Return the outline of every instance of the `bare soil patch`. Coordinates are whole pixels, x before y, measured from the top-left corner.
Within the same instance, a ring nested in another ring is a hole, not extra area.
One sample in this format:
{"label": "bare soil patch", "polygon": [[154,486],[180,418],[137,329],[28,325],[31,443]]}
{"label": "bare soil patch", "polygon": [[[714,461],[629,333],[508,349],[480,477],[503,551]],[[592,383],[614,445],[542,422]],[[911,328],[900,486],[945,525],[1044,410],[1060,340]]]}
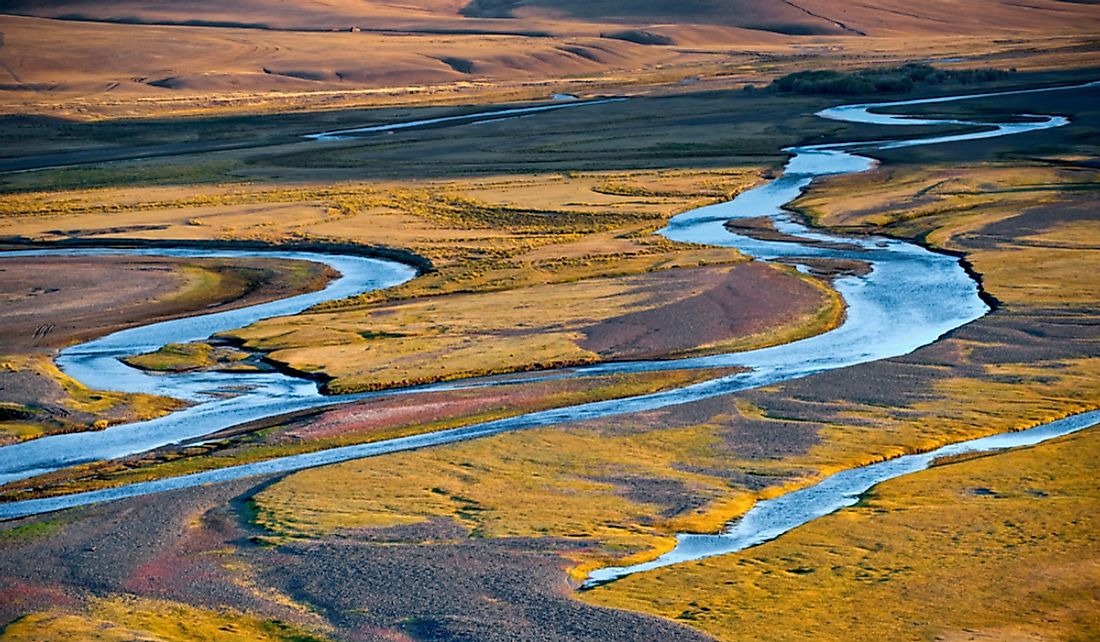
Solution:
{"label": "bare soil patch", "polygon": [[0,255],[0,340],[6,353],[55,348],[123,328],[171,318],[247,306],[321,288],[330,275],[327,268],[302,262],[292,262],[300,270],[306,270],[299,278],[280,274],[290,264],[267,260],[231,263],[223,260],[177,260],[159,257],[4,257]]}
{"label": "bare soil patch", "polygon": [[[341,640],[403,639],[492,640],[709,640],[707,636],[659,618],[586,605],[574,600],[559,552],[582,545],[575,542],[524,539],[477,541],[447,519],[421,526],[340,535],[326,540],[270,546],[259,545],[251,538],[263,534],[243,524],[236,510],[248,508],[244,499],[258,483],[254,480],[133,499],[0,526],[0,594],[13,598],[0,603],[0,625],[33,610],[71,609],[88,595],[133,595],[176,601],[211,609],[228,607],[322,631],[335,630]],[[36,531],[25,526],[37,523],[47,524]]]}
{"label": "bare soil patch", "polygon": [[[580,342],[581,347],[611,359],[649,358],[692,351],[710,345],[757,334],[774,328],[785,320],[803,315],[821,304],[821,291],[803,280],[793,278],[781,271],[760,263],[747,263],[724,269],[695,270],[691,273],[692,295],[669,304],[612,318],[583,329],[586,338]],[[650,296],[658,300],[672,294],[660,292],[662,282],[658,281]],[[678,289],[685,284],[679,279],[668,279],[668,286]]]}

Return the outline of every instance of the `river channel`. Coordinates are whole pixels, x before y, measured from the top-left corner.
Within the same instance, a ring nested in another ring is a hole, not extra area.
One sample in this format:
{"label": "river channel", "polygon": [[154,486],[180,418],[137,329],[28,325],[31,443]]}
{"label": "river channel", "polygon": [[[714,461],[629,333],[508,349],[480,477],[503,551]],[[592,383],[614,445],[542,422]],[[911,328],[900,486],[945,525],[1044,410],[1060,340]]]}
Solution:
{"label": "river channel", "polygon": [[[0,520],[94,503],[243,478],[289,472],[315,466],[450,443],[511,431],[668,407],[880,359],[904,355],[989,312],[977,285],[956,258],[898,239],[839,236],[808,228],[783,210],[818,177],[867,171],[877,163],[860,152],[1006,136],[1064,126],[1070,121],[1060,116],[1035,116],[1005,124],[881,114],[878,109],[969,100],[990,96],[1060,90],[1050,88],[872,104],[846,105],[818,112],[821,118],[882,125],[941,125],[967,128],[967,132],[900,140],[839,143],[788,148],[791,157],[781,176],[726,202],[691,210],[673,218],[660,233],[672,240],[733,247],[760,260],[798,263],[799,259],[837,259],[867,263],[869,272],[835,279],[834,286],[846,302],[845,320],[838,328],[813,337],[764,349],[679,360],[618,362],[547,373],[543,376],[565,377],[684,368],[741,367],[747,371],[664,392],[558,408],[454,429],[291,456],[97,491],[0,504]],[[404,282],[416,274],[412,267],[379,259],[303,252],[209,251],[190,249],[118,249],[29,250],[22,255],[89,253],[296,258],[326,263],[342,274],[324,290],[262,305],[133,328],[63,350],[57,361],[62,369],[91,388],[155,393],[187,399],[191,407],[155,420],[111,427],[103,431],[53,436],[0,448],[0,483],[90,461],[115,458],[197,438],[237,424],[319,406],[417,390],[493,385],[476,381],[340,397],[320,395],[315,383],[277,373],[150,375],[121,364],[119,357],[155,350],[165,343],[196,340],[269,317],[293,314],[319,302]],[[811,487],[761,504],[718,535],[680,535],[677,549],[652,562],[631,567],[598,570],[589,578],[589,586],[652,568],[739,550],[766,540],[844,506],[875,483],[924,468],[938,454],[1009,447],[1053,438],[1100,422],[1100,413],[1088,413],[1022,433],[1012,433],[945,447],[944,452],[905,457],[835,475]],[[724,225],[732,219],[769,216],[778,230],[803,242],[760,240],[732,233]],[[313,135],[318,141],[401,128],[397,124]],[[462,116],[450,125],[464,125],[508,116],[500,111]],[[4,260],[17,260],[18,253],[4,253]]]}

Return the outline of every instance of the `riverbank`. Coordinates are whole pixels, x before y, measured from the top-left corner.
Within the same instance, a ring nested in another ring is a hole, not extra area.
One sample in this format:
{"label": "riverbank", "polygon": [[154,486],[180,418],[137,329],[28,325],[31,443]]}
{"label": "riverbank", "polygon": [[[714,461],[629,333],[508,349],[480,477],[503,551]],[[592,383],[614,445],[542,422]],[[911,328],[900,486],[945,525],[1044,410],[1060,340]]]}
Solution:
{"label": "riverbank", "polygon": [[177,260],[154,256],[82,256],[8,256],[0,252],[4,277],[0,294],[6,303],[0,313],[0,340],[7,349],[18,352],[54,350],[127,328],[185,316],[239,308],[322,289],[335,275],[328,267],[301,261],[197,259]]}
{"label": "riverbank", "polygon": [[[1045,133],[1037,151],[1026,138],[925,148],[888,155],[882,168],[859,176],[829,178],[796,203],[823,224],[863,233],[883,230],[965,254],[998,306],[990,315],[905,358],[861,366],[837,380],[821,376],[784,384],[768,395],[750,393],[739,399],[764,415],[796,422],[817,434],[818,445],[803,457],[836,461],[846,440],[883,453],[904,454],[898,443],[916,432],[915,449],[934,447],[938,435],[980,435],[1028,427],[1096,408],[1100,353],[1094,331],[1100,296],[1095,278],[1095,168],[1087,164],[1092,144],[1074,134],[1074,127],[1094,128],[1098,116],[1093,98],[1069,95],[1061,104],[1075,124]],[[798,623],[782,629],[793,640],[841,630],[852,636],[921,639],[960,636],[960,627],[994,637],[1010,634],[1088,636],[1089,626],[1079,615],[1091,609],[1092,581],[1066,573],[1056,551],[1073,551],[1074,568],[1091,568],[1093,555],[1080,548],[1084,540],[1063,530],[1055,495],[1086,506],[1097,497],[1096,486],[1074,482],[1078,458],[1066,455],[1093,441],[1092,432],[1022,452],[984,457],[950,472],[933,469],[872,491],[865,502],[741,553],[640,575],[585,594],[585,600],[671,616],[729,640],[755,639],[798,603]],[[1010,589],[1032,587],[1005,612],[986,592],[991,586]],[[1054,621],[1033,617],[1031,608],[1049,601],[1075,604]],[[1066,470],[1067,494],[1050,493],[1039,486],[1063,480],[1028,470]],[[979,104],[983,112],[1019,110],[1027,101],[1017,97]],[[948,577],[910,560],[919,558],[942,568],[971,569]],[[693,587],[691,605],[671,597],[681,581]],[[940,491],[935,484],[944,479],[967,485],[956,491]],[[913,597],[917,585],[930,586],[939,597]],[[935,618],[926,618],[927,605],[941,599]],[[994,561],[1002,550],[1011,551],[1012,561]],[[893,590],[908,591],[904,597],[883,601]],[[882,381],[906,382],[905,386],[882,387]],[[894,488],[920,488],[899,497]],[[1018,489],[1002,495],[995,487]],[[1026,568],[1027,582],[1015,576]],[[983,483],[985,474],[1001,481]]]}
{"label": "riverbank", "polygon": [[0,316],[0,342],[4,347],[0,377],[0,407],[5,415],[0,423],[0,443],[10,443],[52,434],[102,429],[109,425],[146,420],[180,409],[183,403],[170,397],[92,390],[58,370],[51,359],[59,348],[126,328],[185,316],[241,308],[323,288],[334,275],[325,266],[297,261],[193,259],[180,261],[158,257],[17,257],[0,254],[0,296],[5,300]]}
{"label": "riverbank", "polygon": [[1100,432],[1094,429],[1029,448],[937,467],[877,486],[854,507],[803,526],[775,541],[738,553],[624,579],[615,589],[584,594],[587,602],[661,615],[709,633],[722,640],[796,640],[837,636],[853,639],[926,640],[1095,638],[1095,595],[1100,576],[1095,540],[1099,489],[1089,462],[1100,453]]}
{"label": "riverbank", "polygon": [[[899,337],[886,334],[867,321],[886,314],[911,318],[919,323],[901,343],[913,342],[913,347],[967,320],[965,314],[981,314],[974,304],[966,300],[976,293],[974,285],[952,273],[959,267],[926,252],[916,252],[902,244],[888,244],[874,239],[844,242],[815,235],[779,218],[786,230],[810,236],[817,243],[805,245],[750,239],[726,236],[720,225],[729,219],[759,215],[758,208],[780,215],[782,207],[809,185],[814,176],[866,171],[870,166],[867,160],[842,151],[847,145],[797,148],[784,177],[745,193],[730,202],[699,208],[675,217],[662,234],[671,238],[747,249],[759,256],[791,259],[805,253],[851,261],[852,256],[870,261],[875,270],[857,279],[866,291],[851,289],[852,281],[845,289],[854,313],[843,328],[811,340],[780,348],[759,350],[735,357],[743,361],[729,361],[730,355],[721,355],[708,361],[708,365],[735,364],[761,368],[756,382],[779,381],[814,371],[800,369],[813,362],[822,370],[821,354],[858,343],[870,352],[850,357],[833,354],[834,366],[890,356],[899,350]],[[655,408],[711,397],[723,393],[722,385],[736,390],[747,386],[734,382],[742,377],[725,377],[669,395],[664,393],[628,400],[623,408]],[[499,421],[441,433],[428,437],[440,443],[475,434],[483,434],[570,419],[569,410],[565,412],[538,413],[517,422]],[[922,297],[927,286],[910,287],[915,273],[925,280],[941,280],[944,289],[936,303],[942,305],[944,295],[956,298],[956,304],[947,306],[946,316],[932,312],[941,308],[927,304]],[[273,464],[285,470],[353,456],[362,449],[345,448],[322,454],[320,458],[296,456]],[[595,403],[578,406],[577,417],[606,416],[623,412],[614,405]],[[228,475],[246,475],[266,468],[249,465],[226,471]],[[1036,129],[1062,125],[1065,121],[1047,120],[1027,126]],[[951,140],[982,138],[985,134],[955,135]],[[906,298],[896,299],[894,290],[913,290]],[[192,475],[195,481],[228,476]],[[1003,134],[1020,133],[1018,129],[1003,130]],[[628,363],[623,365],[628,371],[636,367]],[[162,482],[146,486],[167,487]]]}

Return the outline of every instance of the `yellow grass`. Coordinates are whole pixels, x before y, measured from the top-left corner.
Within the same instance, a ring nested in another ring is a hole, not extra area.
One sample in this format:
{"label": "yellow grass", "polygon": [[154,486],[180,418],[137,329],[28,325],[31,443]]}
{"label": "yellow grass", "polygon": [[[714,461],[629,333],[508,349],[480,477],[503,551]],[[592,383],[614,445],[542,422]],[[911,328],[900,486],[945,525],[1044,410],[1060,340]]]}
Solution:
{"label": "yellow grass", "polygon": [[[437,271],[387,297],[522,285],[523,268],[534,265],[552,271],[537,277],[556,281],[551,268],[565,266],[577,271],[586,261],[593,264],[588,273],[635,273],[680,260],[723,262],[738,260],[736,251],[676,246],[650,236],[672,214],[738,191],[758,181],[757,166],[695,172],[661,171],[628,174],[629,180],[670,182],[678,186],[678,194],[637,202],[632,197],[600,194],[592,189],[620,172],[594,172],[568,177],[559,173],[453,181],[422,181],[414,183],[342,183],[313,187],[228,185],[195,187],[158,187],[42,192],[8,195],[0,200],[0,233],[49,240],[83,235],[98,229],[97,238],[131,238],[287,241],[325,241],[404,248],[429,259]],[[646,263],[613,267],[607,263],[635,257]],[[593,237],[612,240],[611,246],[592,245]]]}
{"label": "yellow grass", "polygon": [[[948,168],[907,169],[885,168],[871,175],[831,178],[826,186],[798,200],[796,204],[823,225],[868,229],[879,226],[899,235],[923,236],[934,246],[955,250],[964,248],[952,238],[980,231],[985,225],[1010,219],[1026,209],[1057,205],[1077,193],[1083,198],[1100,190],[1097,173],[1038,165],[982,164]],[[997,299],[1007,304],[1071,306],[1097,297],[1100,288],[1092,270],[1090,251],[1099,239],[1094,221],[1082,220],[1052,224],[1040,232],[1011,241],[993,239],[996,246],[968,252],[968,259],[981,276],[985,288]],[[842,191],[850,196],[835,198]]]}
{"label": "yellow grass", "polygon": [[[51,400],[72,411],[88,414],[93,417],[86,425],[76,424],[62,418],[56,421],[44,416],[43,420],[0,422],[0,437],[23,440],[53,433],[105,428],[111,423],[155,418],[182,407],[184,403],[174,399],[145,394],[133,394],[90,389],[59,370],[48,355],[39,354],[19,355],[0,355],[0,367],[10,372],[27,372],[47,379],[59,388],[60,398]],[[52,396],[54,391],[44,389],[41,394]]]}
{"label": "yellow grass", "polygon": [[[431,260],[434,270],[401,287],[319,307],[317,314],[273,320],[232,334],[293,368],[332,377],[331,391],[342,392],[596,360],[597,356],[577,344],[584,326],[628,313],[671,303],[690,294],[689,274],[673,268],[739,263],[746,259],[733,250],[675,244],[653,234],[673,213],[734,194],[759,180],[753,167],[706,170],[668,170],[528,175],[430,183],[416,187],[387,184],[343,184],[327,187],[225,187],[88,190],[51,195],[15,195],[7,200],[9,216],[0,223],[6,231],[32,237],[78,224],[82,230],[111,224],[130,236],[258,239],[268,241],[330,241],[405,248]],[[841,319],[841,301],[823,284],[788,270],[793,287],[816,289],[819,302],[754,335],[695,345],[696,351],[715,352],[784,342],[832,328]],[[378,302],[431,297],[385,307],[368,307]],[[148,233],[126,228],[137,221],[154,226]],[[634,193],[640,190],[652,195],[640,202]],[[669,284],[681,284],[681,292],[669,294]]]}
{"label": "yellow grass", "polygon": [[[944,378],[945,364],[923,366],[929,384],[919,372],[905,390],[914,393],[909,401],[890,405],[849,401],[799,403],[783,395],[783,385],[753,393],[753,404],[736,395],[715,406],[711,418],[687,425],[676,421],[676,410],[555,428],[534,430],[363,463],[350,463],[298,473],[268,488],[257,499],[262,523],[275,531],[308,536],[331,532],[333,529],[378,526],[427,519],[429,516],[451,516],[481,536],[584,536],[600,544],[601,549],[572,554],[575,576],[597,564],[651,558],[669,546],[676,530],[713,531],[760,499],[815,482],[825,474],[948,443],[1024,427],[1098,407],[1100,360],[1091,357],[1007,359],[1000,363],[986,363],[969,355],[979,349],[1012,351],[1011,339],[990,338],[988,345],[960,337],[945,338],[942,351],[958,361],[959,369]],[[983,283],[994,296],[1004,296],[1020,311],[1035,315],[1055,301],[1071,314],[1086,314],[1100,299],[1095,280],[1084,276],[1100,271],[1100,255],[1088,248],[1096,242],[1090,226],[1067,229],[1057,224],[1030,233],[1020,243],[1007,239],[992,249],[972,249],[968,257],[979,267],[991,264]],[[954,236],[1006,218],[1005,210],[1060,202],[1071,208],[1076,193],[1045,190],[1041,202],[1016,202],[1019,193],[1002,189],[980,210],[963,207],[955,216],[947,204],[939,204],[936,215],[915,218],[907,232],[930,230],[954,248]],[[817,445],[774,458],[748,458],[723,445],[724,427],[746,421],[804,421],[817,435]],[[1063,276],[1071,286],[1040,294],[1037,285],[1031,300],[1005,294],[1026,279],[1028,267],[998,269],[990,254],[1012,246],[1026,266],[1046,265],[1046,257],[1073,256],[1049,263],[1053,276]],[[853,187],[846,178],[829,183],[827,196],[809,195],[822,209],[827,203],[843,203],[827,213],[827,221],[866,224],[847,212],[865,206],[836,197]],[[665,495],[632,495],[608,480],[615,472],[684,484]],[[905,190],[919,190],[942,177],[879,184],[873,175],[866,191],[870,200],[905,202]],[[719,470],[733,478],[772,480],[755,492],[742,483],[687,470]],[[709,594],[704,583],[692,590],[703,597]],[[691,506],[668,514],[668,505]]]}
{"label": "yellow grass", "polygon": [[232,348],[216,347],[206,343],[199,342],[188,344],[170,343],[153,352],[134,356],[123,359],[128,365],[147,370],[165,372],[180,372],[217,367],[222,370],[241,371],[255,370],[256,366],[241,362],[248,358],[249,354]]}
{"label": "yellow grass", "polygon": [[[1040,249],[1014,247],[1003,250],[983,253],[973,261],[975,269],[984,276],[996,293],[997,297],[1007,303],[1026,303],[1056,306],[1073,306],[1085,296],[1096,293],[1098,288],[1096,274],[1084,269],[1081,260],[1081,248],[1070,245],[1064,248],[1045,247]],[[1078,243],[1088,243],[1087,239],[1095,238],[1095,221],[1061,226],[1056,232],[1072,234]]]}
{"label": "yellow grass", "polygon": [[[592,278],[559,284],[537,285],[488,293],[427,298],[358,310],[311,314],[264,322],[230,333],[250,348],[269,352],[271,358],[303,371],[322,372],[336,380],[328,386],[332,391],[349,391],[389,386],[399,383],[428,381],[600,360],[598,355],[581,347],[586,327],[630,313],[668,306],[697,293],[693,286],[693,272],[671,270],[637,277]],[[837,324],[842,303],[823,286],[811,286],[819,293],[818,305],[791,318],[778,321],[774,332],[699,344],[698,351],[712,352],[777,343],[801,333],[815,333]]]}
{"label": "yellow grass", "polygon": [[694,496],[723,498],[725,511],[744,507],[719,478],[676,470],[672,465],[706,455],[714,431],[701,427],[650,434],[640,439],[607,437],[591,430],[569,431],[541,429],[426,450],[296,473],[290,482],[277,484],[256,496],[258,522],[279,534],[295,536],[314,535],[348,528],[381,527],[424,521],[433,516],[452,516],[476,537],[558,537],[584,539],[600,545],[602,549],[571,553],[578,562],[633,558],[640,553],[648,556],[672,546],[672,534],[689,516],[674,523],[652,519],[660,506],[627,495],[632,480],[663,480],[687,487]]}
{"label": "yellow grass", "polygon": [[[337,376],[333,390],[359,389],[401,382],[596,358],[576,343],[583,324],[654,306],[638,282],[671,278],[684,267],[732,265],[744,259],[731,251],[678,246],[650,236],[671,214],[728,195],[755,181],[758,168],[626,172],[566,171],[496,178],[459,166],[478,178],[329,186],[360,175],[384,146],[335,145],[321,153],[312,143],[286,143],[264,164],[254,150],[226,153],[202,167],[171,160],[136,180],[182,183],[222,179],[235,184],[28,193],[0,199],[0,233],[50,240],[73,237],[345,242],[406,248],[429,259],[436,270],[399,289],[329,305],[304,317],[271,321],[240,333],[295,367]],[[1079,3],[1044,12],[982,0],[997,9],[998,30],[980,26],[994,11],[972,10],[949,25],[919,17],[943,6],[887,1],[886,11],[825,0],[812,5],[876,33],[871,38],[815,37],[792,46],[782,37],[734,28],[675,24],[652,27],[676,46],[643,46],[600,37],[603,16],[567,19],[527,7],[506,23],[547,29],[551,37],[383,35],[121,25],[0,17],[6,41],[0,59],[21,85],[2,100],[8,111],[92,118],[459,102],[468,98],[534,98],[564,86],[594,92],[661,84],[668,95],[690,91],[674,85],[689,74],[700,89],[726,89],[804,67],[845,67],[922,57],[988,55],[1006,66],[1082,66],[1096,59],[1095,8]],[[574,577],[596,564],[642,560],[668,549],[677,530],[714,530],[756,501],[858,463],[1048,419],[1096,404],[1097,359],[988,366],[939,381],[919,400],[889,408],[837,399],[816,423],[734,396],[694,423],[675,422],[676,411],[517,434],[297,473],[259,494],[257,520],[279,535],[304,537],[450,517],[480,537],[565,537],[594,543],[592,549],[572,552]],[[816,624],[857,593],[845,622],[852,637],[933,635],[926,620],[936,605],[978,604],[938,633],[955,637],[971,626],[986,636],[1059,633],[1054,625],[1032,630],[989,605],[1028,602],[1071,623],[1095,610],[1096,560],[1083,570],[1064,561],[1087,556],[1096,491],[1078,459],[1070,458],[1060,480],[1042,480],[1064,500],[1042,531],[1065,527],[1064,558],[1047,560],[1017,527],[1036,512],[1010,478],[989,478],[1015,492],[1012,504],[987,506],[928,485],[901,491],[821,536],[827,547],[740,562],[753,581],[663,572],[668,584],[606,600],[680,619],[726,635],[775,636],[778,622],[805,622],[813,638],[830,633]],[[1042,175],[1001,169],[974,179],[942,173],[860,193],[863,179],[840,179],[822,204],[811,192],[805,206],[826,221],[920,236],[941,247],[1014,209],[1047,201],[1043,182],[1072,182],[1071,172],[1045,168]],[[207,639],[283,639],[290,632],[249,617],[133,598],[100,598],[83,613],[33,613],[4,632],[33,637]],[[1092,229],[1073,223],[1042,234],[1032,247],[996,248],[971,257],[990,291],[1009,304],[1096,308]],[[750,456],[727,444],[725,426],[751,420],[759,432],[789,423],[814,423],[818,443],[782,456]],[[725,349],[788,340],[828,327],[840,317],[834,294],[818,285],[823,304],[770,334],[697,349]],[[739,125],[729,144],[761,166],[774,162],[778,139],[819,134],[792,121],[794,133],[774,131],[771,121]],[[685,146],[724,162],[726,138],[709,146],[676,140],[676,131],[622,152],[658,164]],[[133,182],[126,165],[46,174],[44,189]],[[115,402],[62,380],[75,408],[101,413]],[[950,533],[960,540],[940,550],[926,533],[974,515],[992,520]],[[344,21],[347,2],[288,9],[293,23],[314,12]],[[465,24],[453,15],[442,19],[415,1],[415,27]],[[773,596],[753,626],[738,627],[739,606]],[[1009,590],[991,594],[986,558],[1006,569]],[[1016,454],[1015,467],[1040,477],[1051,463]],[[596,60],[562,50],[562,43],[604,50],[609,58]],[[875,210],[928,187],[912,207]],[[1004,547],[1014,548],[961,560],[952,551]],[[974,474],[989,458],[938,468]],[[52,57],[11,55],[53,42]],[[454,56],[479,67],[473,77],[442,58]],[[383,26],[409,12],[405,5],[382,12]],[[4,183],[24,190],[37,180],[21,176]],[[963,352],[980,346],[953,338],[948,345]],[[145,84],[172,75],[173,90]],[[940,513],[902,510],[924,501]],[[336,73],[349,65],[361,75],[348,81]],[[274,178],[287,184],[258,186],[237,184]],[[188,69],[168,69],[165,60],[188,60]],[[1022,182],[1036,188],[1024,195],[1011,191]],[[849,525],[862,540],[840,538]]]}
{"label": "yellow grass", "polygon": [[[726,640],[830,638],[912,640],[1091,639],[1098,636],[1094,617],[1100,574],[1094,539],[1098,490],[1089,465],[1100,448],[1100,434],[1093,430],[1058,442],[1008,454],[945,461],[929,471],[883,484],[857,507],[820,520],[752,550],[635,576],[583,595],[590,602],[672,617]],[[1095,172],[1036,166],[973,165],[959,168],[886,167],[866,176],[837,178],[810,192],[799,204],[824,223],[870,229],[879,224],[895,234],[922,235],[935,245],[965,250],[987,290],[1023,321],[1032,315],[1062,314],[1068,323],[1087,323],[1100,298],[1096,226],[1088,220],[1045,223],[1019,236],[990,236],[983,228],[1045,206],[1051,218],[1063,207],[1072,213],[1086,208]],[[1046,347],[1014,359],[1015,339],[994,336],[983,339],[953,337],[942,341],[941,352],[974,366],[977,351],[1003,351],[1004,357],[939,379],[906,408],[840,402],[805,463],[822,474],[979,435],[1025,428],[1096,407],[1100,396],[1100,360],[1093,357],[1045,355]]]}
{"label": "yellow grass", "polygon": [[[928,401],[896,410],[868,405],[842,405],[834,420],[817,430],[821,443],[804,453],[773,460],[748,459],[721,445],[721,426],[731,415],[766,421],[780,421],[763,409],[740,401],[706,423],[682,427],[626,421],[630,429],[602,430],[599,422],[562,429],[539,429],[361,462],[353,462],[296,473],[258,495],[261,523],[279,533],[314,536],[341,528],[375,527],[420,521],[434,515],[449,516],[470,527],[479,537],[538,536],[588,537],[602,548],[571,555],[579,564],[571,571],[578,576],[595,565],[652,558],[670,545],[675,531],[714,532],[749,508],[755,500],[787,492],[844,469],[961,440],[1025,427],[1097,407],[1097,360],[1080,359],[1056,374],[1045,370],[1040,385],[1026,395],[1029,373],[1026,367],[1001,368],[992,374],[1012,373],[1019,381],[1001,386],[978,378],[948,380],[934,389]],[[615,476],[681,482],[663,501],[692,507],[661,517],[665,504],[630,500],[622,494],[630,483],[611,484],[594,480]],[[685,466],[775,479],[758,493],[712,474],[683,472]]]}
{"label": "yellow grass", "polygon": [[970,640],[1095,639],[1100,633],[1095,615],[1100,584],[1100,561],[1094,537],[1100,525],[1100,491],[1090,463],[1100,454],[1100,432],[1094,430],[1027,449],[941,466],[879,485],[858,505],[804,526],[770,543],[739,553],[685,564],[631,577],[581,595],[582,599],[595,604],[639,610],[682,621],[724,640],[874,639],[879,640]]}
{"label": "yellow grass", "polygon": [[6,626],[0,634],[0,639],[26,642],[44,640],[83,642],[128,642],[137,640],[167,642],[239,642],[245,640],[257,642],[320,642],[323,638],[279,621],[266,620],[231,609],[213,610],[198,608],[183,603],[124,595],[90,598],[87,608],[79,612],[52,610],[28,614]]}

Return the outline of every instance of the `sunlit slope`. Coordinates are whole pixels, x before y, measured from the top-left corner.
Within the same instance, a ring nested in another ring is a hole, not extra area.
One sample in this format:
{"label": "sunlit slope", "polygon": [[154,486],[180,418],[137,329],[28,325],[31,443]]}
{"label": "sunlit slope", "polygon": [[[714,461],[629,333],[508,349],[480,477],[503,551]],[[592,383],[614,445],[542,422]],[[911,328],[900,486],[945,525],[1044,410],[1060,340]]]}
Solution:
{"label": "sunlit slope", "polygon": [[[1075,21],[1087,18],[1095,20],[1100,13],[1095,5],[1045,0],[1025,4],[1003,0],[932,0],[916,3],[899,0],[880,0],[858,3],[847,0],[799,0],[795,2],[780,0],[687,0],[654,2],[645,0],[521,0],[515,3],[504,0],[474,0],[465,11],[470,14],[528,16],[553,15],[593,21],[611,21],[629,23],[655,23],[728,25],[795,35],[838,34],[892,35],[898,33],[946,34],[1015,30],[1047,30],[1061,26],[1075,30],[1081,25]],[[506,12],[498,8],[509,5],[514,7]]]}
{"label": "sunlit slope", "polygon": [[234,0],[227,2],[200,0],[192,2],[121,0],[73,0],[45,3],[34,0],[9,0],[0,3],[0,11],[13,14],[67,19],[152,24],[173,24],[299,30],[322,30],[379,27],[372,21],[385,21],[388,26],[426,20],[442,20],[460,18],[464,0],[413,0],[409,2],[390,2],[374,0],[334,0],[330,2],[315,0],[284,2],[276,0]]}
{"label": "sunlit slope", "polygon": [[[283,32],[258,29],[139,25],[48,20],[0,15],[0,28],[5,38],[0,53],[0,91],[11,94],[53,92],[139,93],[155,96],[192,92],[307,91],[437,84],[468,80],[532,79],[633,68],[662,63],[675,56],[675,52],[614,39],[586,38],[573,41],[567,46],[557,39],[494,35],[472,35],[450,38],[427,34],[395,36],[375,33]],[[38,55],[42,42],[51,42],[49,55]]]}
{"label": "sunlit slope", "polygon": [[933,0],[917,3],[894,0],[854,3],[843,0],[677,0],[412,0],[404,3],[391,0],[312,0],[290,3],[265,0],[174,2],[139,2],[135,0],[70,0],[45,4],[36,0],[11,0],[0,3],[0,11],[16,14],[131,23],[242,26],[270,29],[317,30],[384,29],[541,32],[562,35],[567,32],[595,32],[581,25],[620,24],[637,26],[718,25],[763,30],[792,35],[925,33],[932,34],[1025,30],[1080,29],[1082,19],[1096,20],[1100,12],[1095,3],[1038,0],[1024,4],[1007,0]]}
{"label": "sunlit slope", "polygon": [[[1029,67],[1018,52],[1066,52],[1074,66],[1088,65],[1100,27],[1100,4],[1038,0],[1024,5],[1003,0],[931,0],[911,8],[899,0],[853,3],[836,0],[643,2],[639,0],[413,0],[408,3],[350,0],[287,2],[252,0],[143,3],[135,0],[71,0],[49,3],[28,0],[0,0],[0,103],[20,106],[7,111],[42,112],[41,104],[64,104],[64,115],[85,112],[138,115],[150,112],[149,102],[201,97],[187,108],[208,110],[211,95],[222,105],[236,97],[282,92],[281,100],[300,105],[305,94],[375,90],[403,98],[454,93],[505,92],[509,98],[541,98],[553,93],[624,93],[637,85],[675,87],[704,81],[736,87],[746,82],[763,83],[785,72],[815,66],[862,66],[920,59],[945,59],[966,64]],[[127,104],[124,114],[106,105]],[[134,97],[149,98],[135,106]]]}

